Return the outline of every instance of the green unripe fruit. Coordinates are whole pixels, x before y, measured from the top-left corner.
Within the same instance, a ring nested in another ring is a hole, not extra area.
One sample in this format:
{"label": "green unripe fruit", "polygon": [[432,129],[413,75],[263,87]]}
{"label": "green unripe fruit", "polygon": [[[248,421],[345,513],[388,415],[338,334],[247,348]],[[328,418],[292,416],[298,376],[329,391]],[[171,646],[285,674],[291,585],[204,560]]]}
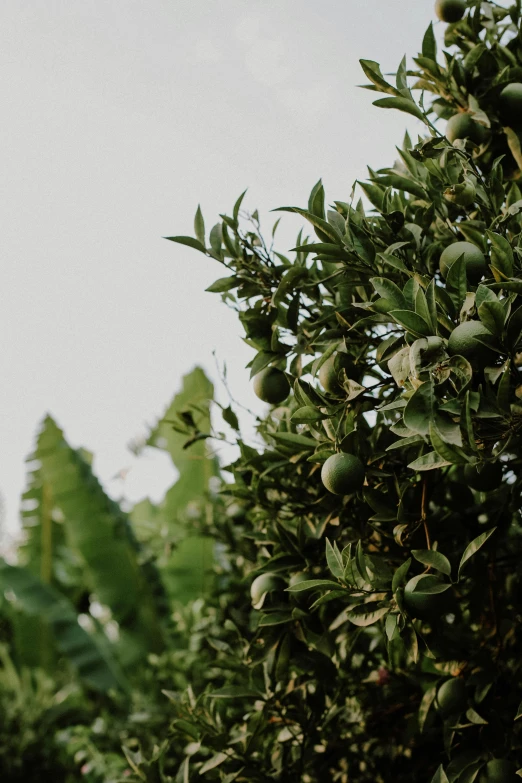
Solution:
{"label": "green unripe fruit", "polygon": [[459,355],[464,357],[470,361],[482,366],[493,360],[495,356],[495,352],[477,339],[481,337],[491,337],[491,333],[486,328],[480,321],[472,320],[458,325],[451,334],[448,341],[448,351],[450,355]]}
{"label": "green unripe fruit", "polygon": [[481,772],[479,779],[479,783],[515,783],[520,780],[516,774],[516,766],[510,761],[502,759],[492,759]]}
{"label": "green unripe fruit", "polygon": [[474,185],[471,182],[467,181],[466,182],[457,184],[450,187],[445,190],[443,195],[444,195],[445,200],[458,206],[467,207],[474,203],[476,196],[476,190]]}
{"label": "green unripe fruit", "polygon": [[468,280],[475,285],[479,282],[486,272],[486,258],[476,245],[465,241],[459,241],[452,244],[445,248],[440,258],[439,267],[443,278],[446,279],[450,269],[460,256],[463,256]]}
{"label": "green unripe fruit", "polygon": [[364,467],[361,461],[355,455],[344,453],[341,453],[330,456],[323,465],[321,472],[321,478],[323,483],[327,490],[333,494],[340,495],[345,495],[358,491],[364,483],[365,473]]}
{"label": "green unripe fruit", "polygon": [[445,682],[439,687],[436,697],[436,705],[437,709],[444,717],[456,714],[462,712],[466,707],[466,694],[465,685],[462,679],[458,678],[453,678]]}
{"label": "green unripe fruit", "polygon": [[522,123],[522,83],[513,83],[506,86],[500,94],[499,99],[500,112],[503,121],[509,126],[519,127]]}
{"label": "green unripe fruit", "polygon": [[500,462],[486,463],[482,466],[466,465],[464,469],[464,478],[469,487],[477,491],[489,492],[495,490],[501,485],[503,477],[502,467]]}
{"label": "green unripe fruit", "polygon": [[254,377],[253,385],[254,391],[258,398],[267,403],[272,404],[280,404],[287,398],[290,392],[290,385],[284,373],[279,369],[272,367],[268,367],[257,373]]}
{"label": "green unripe fruit", "polygon": [[[342,369],[348,370],[351,364],[349,358],[344,354],[337,354],[330,357],[322,364],[319,370],[318,377],[322,387],[327,392],[336,396],[342,394],[342,386],[340,378]],[[338,369],[335,368],[337,364]]]}
{"label": "green unripe fruit", "polygon": [[433,575],[427,574],[421,574],[409,580],[404,589],[404,593],[403,602],[406,609],[413,618],[428,619],[440,614],[446,607],[448,603],[447,591],[440,593],[425,593],[421,591],[433,588],[443,584],[439,578]]}
{"label": "green unripe fruit", "polygon": [[256,577],[252,583],[250,591],[253,607],[256,609],[261,609],[267,594],[281,588],[283,584],[282,579],[275,574],[271,573],[263,573]]}
{"label": "green unripe fruit", "polygon": [[440,20],[447,23],[453,23],[461,20],[466,10],[466,4],[465,0],[438,0],[435,4],[435,12]]}
{"label": "green unripe fruit", "polygon": [[468,138],[478,145],[482,144],[485,140],[487,136],[487,132],[484,127],[472,119],[471,115],[464,113],[459,113],[452,116],[448,121],[446,127],[446,138],[453,144],[456,140]]}

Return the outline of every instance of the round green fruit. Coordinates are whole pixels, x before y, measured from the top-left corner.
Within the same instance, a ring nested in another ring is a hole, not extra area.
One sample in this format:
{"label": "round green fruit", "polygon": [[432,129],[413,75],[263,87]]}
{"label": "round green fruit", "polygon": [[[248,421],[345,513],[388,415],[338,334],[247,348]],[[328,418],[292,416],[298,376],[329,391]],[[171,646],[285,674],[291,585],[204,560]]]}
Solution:
{"label": "round green fruit", "polygon": [[466,10],[466,4],[465,0],[438,0],[435,4],[435,12],[440,20],[447,23],[453,23],[461,20]]}
{"label": "round green fruit", "polygon": [[436,593],[428,593],[423,591],[444,584],[438,577],[428,574],[422,574],[416,576],[409,580],[404,589],[403,603],[411,617],[421,619],[428,619],[442,612],[447,604],[447,591]]}
{"label": "round green fruit", "polygon": [[329,457],[323,465],[321,473],[321,478],[323,483],[327,490],[333,494],[340,495],[346,495],[357,491],[363,486],[365,475],[364,467],[359,458],[354,455],[346,453],[338,453]]}
{"label": "round green fruit", "polygon": [[285,375],[280,369],[269,367],[264,369],[254,376],[253,386],[254,391],[258,398],[267,403],[272,404],[280,404],[287,398],[290,392],[290,385]]}
{"label": "round green fruit", "polygon": [[340,377],[342,369],[349,370],[351,363],[347,355],[341,353],[335,354],[328,358],[320,367],[318,375],[319,380],[324,390],[329,393],[336,396],[343,392]]}
{"label": "round green fruit", "polygon": [[256,577],[252,583],[250,591],[253,607],[256,609],[261,609],[267,594],[281,588],[283,583],[281,578],[272,573],[263,573]]}
{"label": "round green fruit", "polygon": [[516,773],[516,766],[510,761],[502,759],[493,759],[487,763],[481,772],[479,779],[479,783],[516,783],[519,779]]}
{"label": "round green fruit", "polygon": [[439,688],[436,697],[436,706],[441,715],[445,717],[462,712],[466,707],[466,693],[464,681],[458,677],[445,681]]}
{"label": "round green fruit", "polygon": [[448,351],[450,355],[460,355],[471,361],[483,366],[494,359],[496,353],[487,346],[480,342],[478,338],[487,337],[491,337],[491,332],[479,321],[471,320],[458,325],[452,332],[448,341]]}
{"label": "round green fruit", "polygon": [[499,98],[500,113],[503,121],[509,126],[519,127],[522,123],[522,83],[515,82],[508,85],[501,92]]}
{"label": "round green fruit", "polygon": [[442,277],[446,279],[450,269],[460,256],[463,256],[468,280],[475,285],[479,282],[486,272],[486,258],[476,245],[465,241],[459,241],[452,244],[445,248],[440,258],[439,265]]}
{"label": "round green fruit", "polygon": [[503,475],[501,463],[497,461],[493,463],[485,463],[481,466],[467,464],[464,469],[464,478],[469,487],[477,491],[489,492],[498,488],[502,484]]}
{"label": "round green fruit", "polygon": [[459,113],[452,116],[448,121],[446,127],[446,138],[453,144],[456,140],[468,138],[478,145],[482,144],[485,140],[487,136],[487,132],[484,127],[472,119],[471,115],[464,113]]}

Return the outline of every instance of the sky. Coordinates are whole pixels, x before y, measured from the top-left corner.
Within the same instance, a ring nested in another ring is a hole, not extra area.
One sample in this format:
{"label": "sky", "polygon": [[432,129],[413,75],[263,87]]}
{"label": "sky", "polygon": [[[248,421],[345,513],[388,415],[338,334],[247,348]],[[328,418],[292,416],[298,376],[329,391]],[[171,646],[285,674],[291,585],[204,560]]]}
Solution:
{"label": "sky", "polygon": [[[254,355],[242,340],[238,320],[207,287],[224,273],[217,263],[196,252],[163,240],[164,236],[193,233],[193,217],[199,202],[209,229],[247,187],[246,208],[258,208],[267,231],[275,218],[269,210],[285,205],[305,206],[312,186],[322,176],[328,200],[348,200],[355,180],[366,178],[366,165],[376,168],[392,165],[406,126],[415,137],[421,126],[413,117],[371,106],[377,95],[356,86],[367,82],[358,62],[360,58],[378,60],[384,72],[394,71],[404,54],[416,56],[428,24],[434,17],[432,0],[278,0],[4,0],[0,5],[0,94],[4,120],[0,128],[0,209],[2,228],[0,271],[0,487],[4,531],[16,531],[20,496],[25,483],[25,457],[30,453],[39,423],[48,411],[59,423],[73,447],[83,446],[95,453],[94,468],[110,495],[134,502],[147,495],[158,501],[174,475],[166,456],[149,449],[138,462],[126,446],[160,416],[186,373],[199,364],[217,385],[218,400],[228,401],[215,366],[226,362],[231,394],[259,412],[245,366]],[[301,223],[296,216],[284,217],[279,250],[289,249]]]}

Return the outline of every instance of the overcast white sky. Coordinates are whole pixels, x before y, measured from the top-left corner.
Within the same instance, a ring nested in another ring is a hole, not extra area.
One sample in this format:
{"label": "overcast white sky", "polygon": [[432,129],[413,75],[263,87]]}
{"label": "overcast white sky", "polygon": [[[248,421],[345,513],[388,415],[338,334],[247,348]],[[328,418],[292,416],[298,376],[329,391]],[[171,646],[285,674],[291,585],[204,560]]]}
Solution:
{"label": "overcast white sky", "polygon": [[[210,228],[219,212],[228,211],[243,188],[250,187],[246,206],[266,215],[269,209],[288,204],[305,205],[312,186],[322,175],[329,199],[348,199],[353,181],[366,175],[366,163],[375,168],[392,164],[405,127],[419,128],[413,117],[371,107],[376,96],[355,86],[365,82],[358,58],[379,60],[385,72],[394,70],[405,52],[410,58],[419,51],[425,29],[434,16],[432,0],[248,0],[5,0],[0,4],[1,178],[0,368],[0,487],[9,528],[15,529],[25,470],[24,459],[31,447],[37,425],[47,410],[57,419],[71,443],[95,451],[95,469],[112,495],[119,496],[123,485],[111,477],[134,462],[126,443],[162,412],[185,373],[198,363],[216,380],[212,351],[227,362],[232,392],[247,404],[255,405],[245,365],[252,357],[235,318],[206,287],[223,273],[218,265],[192,250],[162,240],[162,235],[190,234],[198,201]],[[150,454],[128,474],[124,488],[130,498],[161,494],[169,475],[163,463]],[[298,230],[299,220],[288,216],[286,237]]]}

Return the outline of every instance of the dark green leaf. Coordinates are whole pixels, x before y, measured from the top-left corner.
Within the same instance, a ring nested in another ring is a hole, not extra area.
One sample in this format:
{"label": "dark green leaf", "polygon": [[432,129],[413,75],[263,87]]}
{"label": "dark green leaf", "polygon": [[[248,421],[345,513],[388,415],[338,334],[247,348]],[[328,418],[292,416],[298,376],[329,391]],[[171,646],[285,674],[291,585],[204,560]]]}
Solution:
{"label": "dark green leaf", "polygon": [[412,115],[426,124],[428,124],[428,122],[422,111],[413,101],[403,97],[393,97],[389,98],[385,98],[374,101],[373,105],[378,107],[394,109],[411,114]]}
{"label": "dark green leaf", "polygon": [[202,246],[205,246],[205,226],[203,217],[200,206],[199,204],[197,210],[194,221],[195,236]]}
{"label": "dark green leaf", "polygon": [[235,276],[229,276],[217,280],[206,289],[207,292],[219,293],[228,291],[238,287],[242,283],[241,279]]}
{"label": "dark green leaf", "polygon": [[458,579],[460,579],[460,575],[463,567],[468,560],[478,551],[496,530],[497,528],[495,527],[480,535],[469,544],[464,552],[459,565],[458,574]]}
{"label": "dark green leaf", "polygon": [[200,251],[205,254],[207,254],[206,248],[204,246],[201,242],[194,238],[186,236],[176,236],[174,237],[163,237],[166,239],[180,244],[185,245]]}
{"label": "dark green leaf", "polygon": [[294,593],[297,592],[301,592],[314,589],[322,588],[339,590],[340,586],[339,583],[328,580],[314,579],[300,582],[286,589],[286,591]]}
{"label": "dark green leaf", "polygon": [[396,322],[416,337],[428,337],[433,333],[428,323],[419,315],[409,310],[391,310],[389,314]]}

